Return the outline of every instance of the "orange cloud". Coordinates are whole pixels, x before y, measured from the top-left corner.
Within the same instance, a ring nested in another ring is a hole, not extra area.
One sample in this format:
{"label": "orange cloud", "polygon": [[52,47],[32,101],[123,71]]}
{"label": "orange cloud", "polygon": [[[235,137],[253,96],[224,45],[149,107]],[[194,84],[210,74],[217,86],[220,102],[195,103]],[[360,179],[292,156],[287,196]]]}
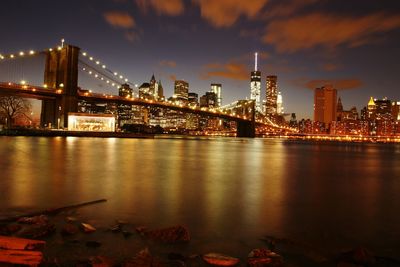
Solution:
{"label": "orange cloud", "polygon": [[395,29],[400,28],[400,16],[378,13],[356,18],[316,13],[306,15],[293,18],[277,20],[270,23],[267,27],[266,32],[263,38],[264,43],[274,45],[279,52],[291,53],[302,50],[310,49],[316,47],[334,48],[340,45],[344,45],[350,47],[356,47],[371,42],[376,34],[387,32]]}
{"label": "orange cloud", "polygon": [[249,18],[254,18],[261,10],[264,7],[268,0],[249,0],[245,1],[241,0],[193,0],[193,2],[199,5],[201,12],[201,16],[208,21],[215,27],[228,27],[234,24],[241,16],[245,16]]}
{"label": "orange cloud", "polygon": [[169,79],[174,82],[174,81],[178,80],[177,79],[176,75],[172,74],[170,76],[169,74]]}
{"label": "orange cloud", "polygon": [[177,63],[175,61],[167,60],[163,60],[159,62],[159,63],[160,66],[164,66],[173,68],[176,67]]}
{"label": "orange cloud", "polygon": [[316,88],[319,88],[323,86],[330,85],[331,85],[338,90],[343,90],[356,89],[362,87],[364,83],[360,80],[358,79],[351,78],[347,79],[318,79],[314,80],[300,79],[294,81],[294,84],[301,87],[313,90]]}
{"label": "orange cloud", "polygon": [[237,80],[249,80],[250,74],[249,70],[248,70],[246,65],[244,64],[233,62],[229,62],[225,64],[213,63],[206,65],[205,68],[207,69],[206,73],[201,76],[205,79],[208,79],[212,77],[219,77],[232,79]]}
{"label": "orange cloud", "polygon": [[163,14],[171,16],[176,16],[182,14],[184,11],[184,5],[183,0],[167,0],[169,1],[163,0],[136,0],[136,3],[139,8],[143,13],[147,13],[149,7],[153,8],[158,14]]}
{"label": "orange cloud", "polygon": [[327,63],[323,65],[322,68],[323,70],[328,71],[328,72],[337,70],[340,66],[337,64],[329,63]]}
{"label": "orange cloud", "polygon": [[107,22],[111,25],[117,28],[121,28],[128,29],[134,28],[136,25],[134,18],[129,14],[125,12],[113,11],[109,12],[107,12],[103,14],[104,17]]}

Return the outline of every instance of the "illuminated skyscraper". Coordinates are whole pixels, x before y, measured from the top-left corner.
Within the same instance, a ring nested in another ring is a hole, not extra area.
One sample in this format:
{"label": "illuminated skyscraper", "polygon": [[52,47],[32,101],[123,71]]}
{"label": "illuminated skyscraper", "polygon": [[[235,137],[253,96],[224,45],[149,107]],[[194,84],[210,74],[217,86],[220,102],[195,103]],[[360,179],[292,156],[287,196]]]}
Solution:
{"label": "illuminated skyscraper", "polygon": [[277,103],[278,97],[277,84],[277,76],[273,75],[269,76],[267,76],[266,83],[266,113],[270,115],[274,115],[277,114]]}
{"label": "illuminated skyscraper", "polygon": [[368,113],[367,114],[367,118],[370,120],[375,120],[376,116],[376,105],[374,100],[373,97],[370,97],[370,99],[368,103],[367,108]]}
{"label": "illuminated skyscraper", "polygon": [[181,80],[177,80],[175,81],[174,90],[174,95],[175,97],[180,99],[185,100],[187,101],[188,99],[189,83],[185,81]]}
{"label": "illuminated skyscraper", "polygon": [[277,99],[277,114],[280,115],[284,113],[283,103],[283,99],[281,94],[282,93],[278,92]]}
{"label": "illuminated skyscraper", "polygon": [[119,89],[119,96],[121,97],[132,98],[133,94],[133,89],[127,84],[122,84],[120,88]]}
{"label": "illuminated skyscraper", "polygon": [[257,111],[261,112],[261,100],[260,96],[261,90],[261,73],[262,72],[258,71],[258,53],[255,53],[255,70],[251,72],[251,80],[250,87],[251,91],[250,98],[251,100],[255,100],[255,106]]}
{"label": "illuminated skyscraper", "polygon": [[220,84],[211,84],[211,92],[215,93],[215,94],[217,97],[217,102],[216,106],[219,107],[222,105],[222,95],[221,97],[222,91],[222,85]]}
{"label": "illuminated skyscraper", "polygon": [[326,123],[324,124],[329,125],[332,121],[336,121],[337,117],[337,90],[330,86],[326,86],[315,89],[314,100],[314,121]]}

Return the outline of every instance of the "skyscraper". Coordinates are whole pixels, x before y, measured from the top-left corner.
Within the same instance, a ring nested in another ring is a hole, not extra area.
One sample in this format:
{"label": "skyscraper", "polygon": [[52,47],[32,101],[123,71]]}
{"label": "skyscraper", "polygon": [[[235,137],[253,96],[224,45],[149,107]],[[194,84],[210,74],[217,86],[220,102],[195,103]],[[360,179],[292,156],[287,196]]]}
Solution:
{"label": "skyscraper", "polygon": [[222,105],[222,85],[220,84],[211,84],[211,92],[214,92],[215,93],[217,97],[217,101],[216,106],[219,107]]}
{"label": "skyscraper", "polygon": [[119,96],[121,97],[132,98],[133,94],[133,90],[129,85],[125,83],[124,85],[123,83],[119,89]]}
{"label": "skyscraper", "polygon": [[258,53],[255,53],[255,70],[251,72],[250,93],[250,98],[251,100],[255,100],[255,106],[257,111],[261,112],[261,100],[260,96],[261,90],[261,73],[262,72],[258,71]]}
{"label": "skyscraper", "polygon": [[277,76],[273,75],[269,75],[271,76],[267,76],[266,83],[266,113],[269,115],[276,115],[277,113],[277,98],[278,94],[277,89]]}
{"label": "skyscraper", "polygon": [[314,121],[322,122],[328,125],[333,121],[336,121],[337,117],[337,90],[330,86],[326,86],[315,89],[314,100]]}
{"label": "skyscraper", "polygon": [[277,113],[278,115],[282,115],[284,112],[283,104],[283,100],[282,96],[280,92],[278,92],[277,99]]}
{"label": "skyscraper", "polygon": [[174,86],[174,93],[175,97],[180,99],[185,100],[187,101],[188,99],[189,83],[185,81],[181,80],[176,80]]}
{"label": "skyscraper", "polygon": [[164,92],[162,84],[161,85],[161,80],[159,80],[158,84],[158,88],[157,97],[159,101],[164,101]]}

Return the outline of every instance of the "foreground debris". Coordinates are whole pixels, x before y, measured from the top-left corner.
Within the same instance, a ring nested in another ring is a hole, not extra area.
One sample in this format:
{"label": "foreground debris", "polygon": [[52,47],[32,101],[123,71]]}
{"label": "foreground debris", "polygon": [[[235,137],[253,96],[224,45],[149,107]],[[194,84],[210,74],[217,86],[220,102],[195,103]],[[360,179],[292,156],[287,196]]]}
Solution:
{"label": "foreground debris", "polygon": [[278,254],[268,249],[264,248],[259,248],[251,251],[248,256],[247,265],[250,267],[282,267],[283,265],[283,261],[282,257]]}
{"label": "foreground debris", "polygon": [[23,215],[20,215],[12,217],[1,219],[0,218],[0,222],[13,222],[25,217],[31,217],[47,215],[54,215],[66,210],[79,208],[85,206],[105,202],[108,200],[106,199],[100,199],[92,201],[86,202],[61,207],[53,208],[48,209]]}
{"label": "foreground debris", "polygon": [[23,265],[36,266],[40,264],[43,260],[43,254],[39,251],[34,251],[37,249],[42,249],[45,245],[45,241],[25,239],[19,238],[14,237],[0,236],[0,263],[16,264]]}
{"label": "foreground debris", "polygon": [[234,266],[238,264],[239,263],[239,259],[227,255],[216,253],[209,253],[202,256],[202,257],[204,261],[212,265],[221,266]]}
{"label": "foreground debris", "polygon": [[176,226],[153,230],[148,230],[148,229],[144,227],[140,227],[136,228],[137,232],[147,238],[167,243],[185,242],[189,242],[190,240],[190,236],[189,231],[186,227],[180,225]]}

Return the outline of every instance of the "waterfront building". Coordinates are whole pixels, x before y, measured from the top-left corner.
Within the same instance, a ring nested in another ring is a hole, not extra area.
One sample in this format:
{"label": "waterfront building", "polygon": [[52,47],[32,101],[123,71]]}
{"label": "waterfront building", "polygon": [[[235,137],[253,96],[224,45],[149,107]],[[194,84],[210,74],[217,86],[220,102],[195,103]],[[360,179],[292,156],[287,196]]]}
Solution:
{"label": "waterfront building", "polygon": [[198,94],[193,92],[189,92],[188,95],[188,100],[189,106],[195,107],[200,105],[199,104]]}
{"label": "waterfront building", "polygon": [[266,114],[272,116],[273,116],[277,114],[277,100],[278,96],[277,81],[277,76],[273,75],[269,75],[271,76],[267,76],[266,83]]}
{"label": "waterfront building", "polygon": [[139,97],[145,99],[152,99],[150,88],[150,84],[146,82],[144,83],[143,84],[139,86]]}
{"label": "waterfront building", "polygon": [[221,107],[222,105],[222,86],[223,85],[214,83],[212,84],[211,85],[211,92],[215,93],[216,97],[217,97],[217,101],[216,105],[217,107]]}
{"label": "waterfront building", "polygon": [[376,105],[374,100],[371,96],[367,106],[367,119],[370,120],[375,120],[376,118]]}
{"label": "waterfront building", "polygon": [[258,69],[258,53],[255,53],[255,67],[254,71],[251,72],[250,89],[250,99],[255,101],[255,107],[257,111],[261,112],[261,73]]}
{"label": "waterfront building", "polygon": [[201,96],[200,101],[200,107],[203,107],[212,108],[216,107],[217,103],[217,95],[213,92],[206,92],[205,95]]}
{"label": "waterfront building", "polygon": [[314,94],[314,121],[322,122],[328,127],[332,121],[336,121],[337,117],[337,90],[330,86],[325,86],[320,88],[316,88]]}
{"label": "waterfront building", "polygon": [[291,116],[291,118],[289,122],[289,126],[295,128],[299,127],[298,126],[297,120],[296,117],[296,113],[292,113]]}
{"label": "waterfront building", "polygon": [[185,81],[181,80],[175,80],[174,87],[174,94],[175,98],[180,99],[187,102],[188,101],[189,83]]}
{"label": "waterfront building", "polygon": [[121,97],[132,98],[133,96],[133,90],[134,89],[130,88],[129,84],[127,84],[125,83],[120,86],[118,95]]}
{"label": "waterfront building", "polygon": [[159,101],[163,101],[165,100],[164,91],[161,81],[160,79],[158,83],[157,99]]}
{"label": "waterfront building", "polygon": [[392,104],[390,100],[389,101],[386,97],[384,98],[379,100],[377,99],[374,100],[376,107],[376,119],[381,120],[391,120],[392,118]]}
{"label": "waterfront building", "polygon": [[284,112],[283,103],[283,99],[281,93],[282,92],[278,92],[277,99],[277,113],[278,115],[282,115]]}
{"label": "waterfront building", "polygon": [[391,111],[393,120],[399,121],[400,119],[400,102],[393,101],[392,103],[392,107]]}

